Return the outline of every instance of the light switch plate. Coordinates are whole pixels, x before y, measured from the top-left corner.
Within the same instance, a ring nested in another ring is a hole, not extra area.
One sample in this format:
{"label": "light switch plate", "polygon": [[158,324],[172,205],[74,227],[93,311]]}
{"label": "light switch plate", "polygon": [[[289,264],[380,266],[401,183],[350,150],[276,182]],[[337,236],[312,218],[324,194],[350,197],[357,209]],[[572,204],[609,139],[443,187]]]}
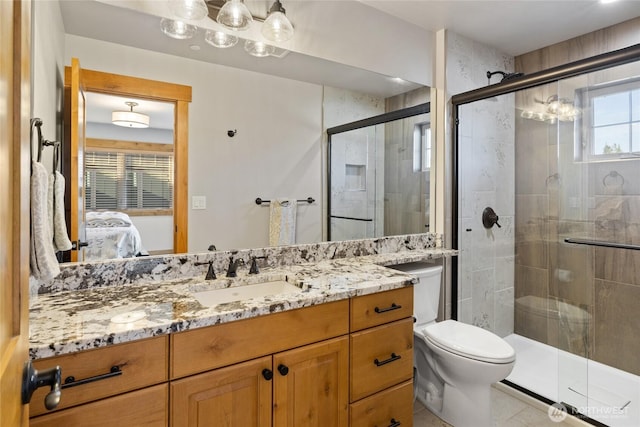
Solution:
{"label": "light switch plate", "polygon": [[192,196],[192,209],[195,210],[199,210],[206,209],[206,196]]}

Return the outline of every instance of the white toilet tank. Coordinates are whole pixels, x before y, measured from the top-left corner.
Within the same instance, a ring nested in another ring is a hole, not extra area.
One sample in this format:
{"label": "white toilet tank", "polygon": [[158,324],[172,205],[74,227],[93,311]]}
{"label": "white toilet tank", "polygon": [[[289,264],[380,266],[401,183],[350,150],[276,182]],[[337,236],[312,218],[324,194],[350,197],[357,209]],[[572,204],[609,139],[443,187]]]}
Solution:
{"label": "white toilet tank", "polygon": [[423,262],[416,262],[391,266],[391,268],[418,276],[419,282],[414,285],[414,315],[416,319],[416,324],[420,325],[433,322],[437,319],[440,297],[442,266]]}

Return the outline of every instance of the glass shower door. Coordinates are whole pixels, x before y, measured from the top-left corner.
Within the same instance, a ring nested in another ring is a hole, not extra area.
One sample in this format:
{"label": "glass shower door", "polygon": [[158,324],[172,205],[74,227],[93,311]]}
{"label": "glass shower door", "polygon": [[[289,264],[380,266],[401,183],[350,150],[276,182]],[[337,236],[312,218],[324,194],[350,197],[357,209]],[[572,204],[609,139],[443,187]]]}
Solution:
{"label": "glass shower door", "polygon": [[330,218],[330,240],[345,240],[377,237],[381,232],[381,228],[377,223],[383,216],[377,211],[384,208],[383,196],[377,193],[384,187],[378,183],[383,177],[384,165],[382,156],[377,156],[378,150],[384,150],[384,123],[337,134],[331,136],[330,148],[330,202],[329,206]]}

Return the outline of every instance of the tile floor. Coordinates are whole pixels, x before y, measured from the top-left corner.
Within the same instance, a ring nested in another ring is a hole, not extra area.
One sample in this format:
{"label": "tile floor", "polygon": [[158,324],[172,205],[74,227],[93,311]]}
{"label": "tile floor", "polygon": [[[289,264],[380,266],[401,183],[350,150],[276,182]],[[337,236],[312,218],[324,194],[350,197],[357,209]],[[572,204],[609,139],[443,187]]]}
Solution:
{"label": "tile floor", "polygon": [[[559,427],[576,426],[574,422],[570,423],[568,419],[560,423],[551,421],[546,412],[533,406],[502,391],[492,387],[492,403],[493,427]],[[423,406],[420,402],[416,401],[414,405],[414,427],[452,427],[434,415]]]}

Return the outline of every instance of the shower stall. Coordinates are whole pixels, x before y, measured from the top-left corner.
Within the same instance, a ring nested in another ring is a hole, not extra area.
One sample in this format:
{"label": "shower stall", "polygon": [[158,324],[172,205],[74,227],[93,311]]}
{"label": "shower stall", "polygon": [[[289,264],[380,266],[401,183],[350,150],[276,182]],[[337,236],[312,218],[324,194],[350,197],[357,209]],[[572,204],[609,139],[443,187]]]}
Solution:
{"label": "shower stall", "polygon": [[328,172],[328,240],[346,240],[428,232],[429,226],[431,172],[430,103],[423,103],[418,105],[401,109],[327,129],[329,153]]}
{"label": "shower stall", "polygon": [[[452,245],[459,250],[452,286],[452,315],[457,320],[483,327],[505,338],[516,349],[516,366],[505,383],[599,426],[640,426],[640,202],[640,45],[634,46],[452,97],[454,124]],[[484,210],[491,207],[498,216],[498,225],[482,219]]]}

